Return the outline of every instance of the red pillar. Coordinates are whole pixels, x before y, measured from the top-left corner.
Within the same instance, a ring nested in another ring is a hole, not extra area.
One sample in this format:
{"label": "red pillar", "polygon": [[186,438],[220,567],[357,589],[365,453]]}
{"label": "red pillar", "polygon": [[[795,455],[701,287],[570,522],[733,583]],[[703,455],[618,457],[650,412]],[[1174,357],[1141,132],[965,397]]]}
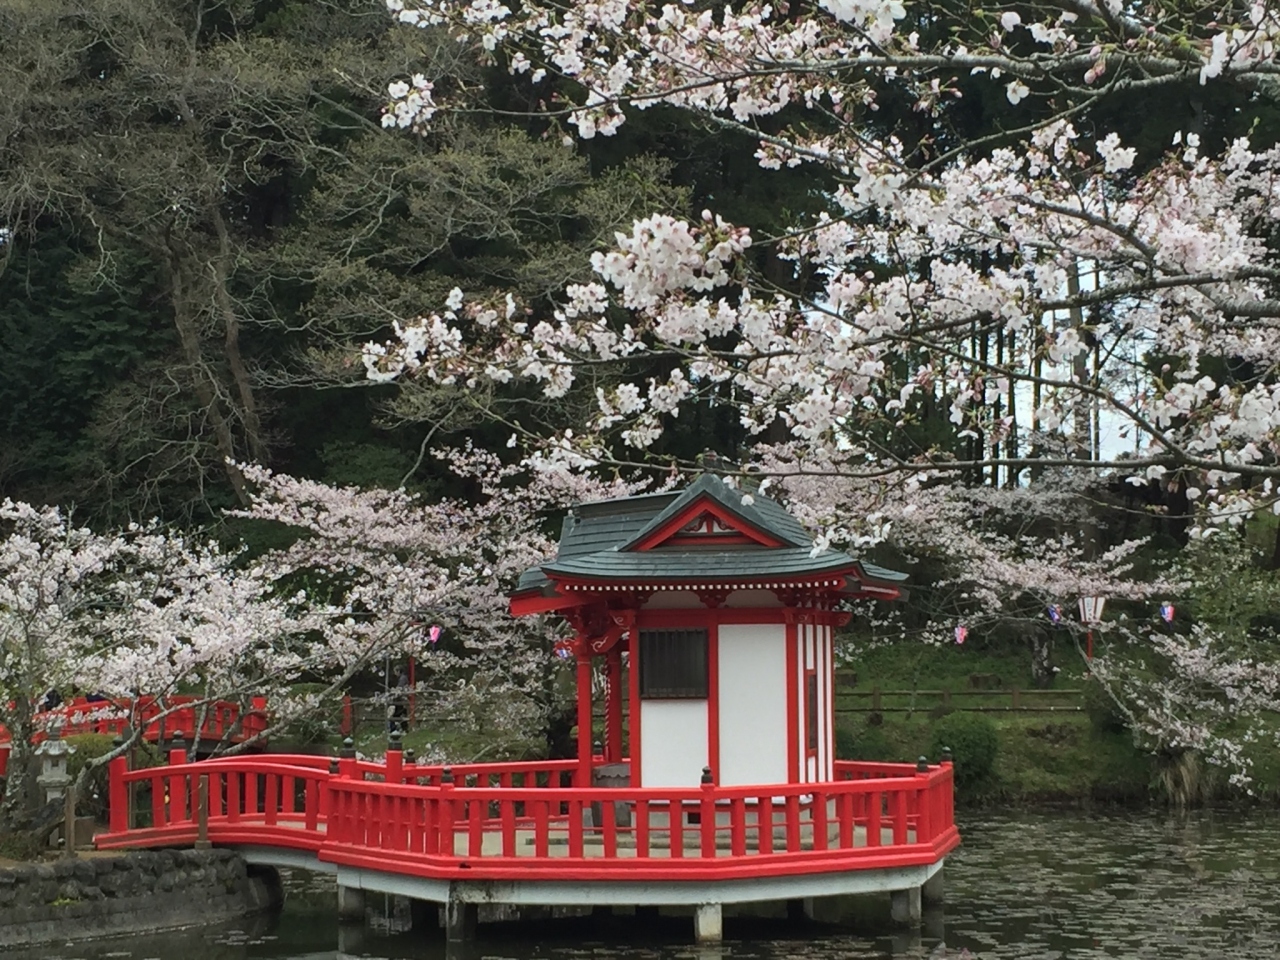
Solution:
{"label": "red pillar", "polygon": [[606,662],[607,695],[606,704],[606,726],[605,755],[608,762],[617,763],[623,759],[622,723],[623,719],[621,677],[622,669],[620,648],[616,647],[609,652]]}
{"label": "red pillar", "polygon": [[591,778],[592,748],[592,716],[591,657],[586,645],[581,643],[577,655],[578,746],[578,768],[577,787],[590,787]]}

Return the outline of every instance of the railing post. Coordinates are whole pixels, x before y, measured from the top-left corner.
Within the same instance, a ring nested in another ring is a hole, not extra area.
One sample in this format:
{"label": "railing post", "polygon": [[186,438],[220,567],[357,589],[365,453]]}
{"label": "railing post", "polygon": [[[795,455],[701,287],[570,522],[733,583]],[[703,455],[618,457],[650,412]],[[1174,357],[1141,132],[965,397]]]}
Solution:
{"label": "railing post", "polygon": [[713,773],[709,766],[703,766],[700,783],[702,792],[700,815],[700,824],[701,856],[705,858],[714,858],[716,854],[715,842],[716,838],[716,815],[714,794],[715,784]]}
{"label": "railing post", "polygon": [[[170,801],[169,810],[169,822],[188,819],[188,812],[186,792],[186,776],[169,776]],[[168,762],[170,766],[179,766],[187,764],[187,758],[184,739],[181,731],[175,731],[172,740],[173,745],[169,753]]]}
{"label": "railing post", "polygon": [[916,833],[916,843],[930,843],[933,839],[932,824],[932,793],[928,760],[925,756],[920,756],[917,761],[916,776],[921,785],[918,789]]}
{"label": "railing post", "polygon": [[328,771],[329,779],[320,783],[320,788],[317,800],[318,806],[318,820],[327,825],[330,806],[330,793],[331,789],[329,781],[337,777],[339,772],[339,761],[335,758],[330,758]]}
{"label": "railing post", "polygon": [[357,763],[354,742],[351,737],[346,737],[339,754],[339,776],[348,779],[357,779]]}
{"label": "railing post", "polygon": [[[108,763],[108,783],[109,829],[112,834],[127,832],[131,822],[131,813],[129,805],[129,794],[124,777],[128,770],[128,756],[122,753]],[[116,750],[122,748],[126,741],[119,735],[112,743]]]}
{"label": "railing post", "polygon": [[211,846],[208,834],[208,818],[209,802],[208,775],[201,774],[197,779],[198,785],[197,814],[197,838],[193,847],[198,850],[208,850]]}
{"label": "railing post", "polygon": [[384,775],[386,783],[402,783],[403,757],[401,742],[402,733],[397,729],[392,729],[388,736],[388,746],[384,760],[385,771]]}
{"label": "railing post", "polygon": [[943,810],[941,827],[950,827],[954,825],[954,777],[952,751],[948,746],[943,746],[940,757],[940,764],[948,773],[945,783],[945,789],[942,795],[942,806]]}
{"label": "railing post", "polygon": [[453,801],[454,777],[450,766],[446,765],[442,769],[440,779],[440,808],[438,820],[439,830],[438,852],[442,855],[450,857],[455,856],[454,833],[455,812]]}

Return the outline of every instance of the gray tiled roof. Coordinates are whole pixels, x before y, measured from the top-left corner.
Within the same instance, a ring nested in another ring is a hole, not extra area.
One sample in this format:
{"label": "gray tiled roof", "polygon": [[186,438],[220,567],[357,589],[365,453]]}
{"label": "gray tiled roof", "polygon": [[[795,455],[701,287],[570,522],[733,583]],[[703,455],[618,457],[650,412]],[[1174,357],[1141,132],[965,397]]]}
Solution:
{"label": "gray tiled roof", "polygon": [[[845,553],[829,550],[812,556],[812,541],[801,524],[776,501],[756,494],[745,504],[741,494],[713,474],[703,474],[685,490],[583,504],[566,516],[556,559],[523,573],[515,593],[549,589],[548,574],[601,580],[707,582],[728,578],[756,581],[809,574],[858,571],[864,578],[897,584],[907,575],[856,560]],[[778,549],[755,545],[724,547],[659,547],[639,552],[634,546],[675,518],[701,497],[711,498],[740,521],[786,544]]]}

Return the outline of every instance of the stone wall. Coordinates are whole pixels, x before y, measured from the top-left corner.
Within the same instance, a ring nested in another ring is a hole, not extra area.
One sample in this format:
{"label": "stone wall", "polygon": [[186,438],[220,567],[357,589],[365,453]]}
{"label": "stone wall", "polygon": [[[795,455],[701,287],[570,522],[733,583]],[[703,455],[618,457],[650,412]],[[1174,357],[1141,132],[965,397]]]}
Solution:
{"label": "stone wall", "polygon": [[27,944],[64,941],[163,930],[229,919],[278,906],[281,898],[278,876],[271,870],[250,869],[236,853],[217,849],[140,851],[117,856],[71,859],[0,869],[0,949]]}

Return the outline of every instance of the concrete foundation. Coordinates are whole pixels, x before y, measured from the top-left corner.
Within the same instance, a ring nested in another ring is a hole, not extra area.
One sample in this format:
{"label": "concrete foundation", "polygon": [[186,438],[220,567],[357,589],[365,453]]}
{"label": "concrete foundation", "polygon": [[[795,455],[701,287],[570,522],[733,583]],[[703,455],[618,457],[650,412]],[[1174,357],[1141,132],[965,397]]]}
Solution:
{"label": "concrete foundation", "polygon": [[937,870],[921,887],[922,900],[925,905],[930,906],[942,905],[945,901],[944,869],[940,866]]}
{"label": "concrete foundation", "polygon": [[694,910],[694,928],[695,942],[700,944],[709,943],[719,943],[723,938],[723,932],[722,909],[719,903],[700,904]]}
{"label": "concrete foundation", "polygon": [[919,926],[922,916],[921,887],[915,887],[904,890],[891,891],[891,917],[896,924]]}
{"label": "concrete foundation", "polygon": [[475,940],[478,909],[477,904],[456,900],[449,900],[444,907],[446,939],[449,944],[469,944]]}
{"label": "concrete foundation", "polygon": [[365,917],[365,893],[363,889],[340,885],[337,889],[338,899],[338,916],[340,921],[347,922],[363,922]]}

